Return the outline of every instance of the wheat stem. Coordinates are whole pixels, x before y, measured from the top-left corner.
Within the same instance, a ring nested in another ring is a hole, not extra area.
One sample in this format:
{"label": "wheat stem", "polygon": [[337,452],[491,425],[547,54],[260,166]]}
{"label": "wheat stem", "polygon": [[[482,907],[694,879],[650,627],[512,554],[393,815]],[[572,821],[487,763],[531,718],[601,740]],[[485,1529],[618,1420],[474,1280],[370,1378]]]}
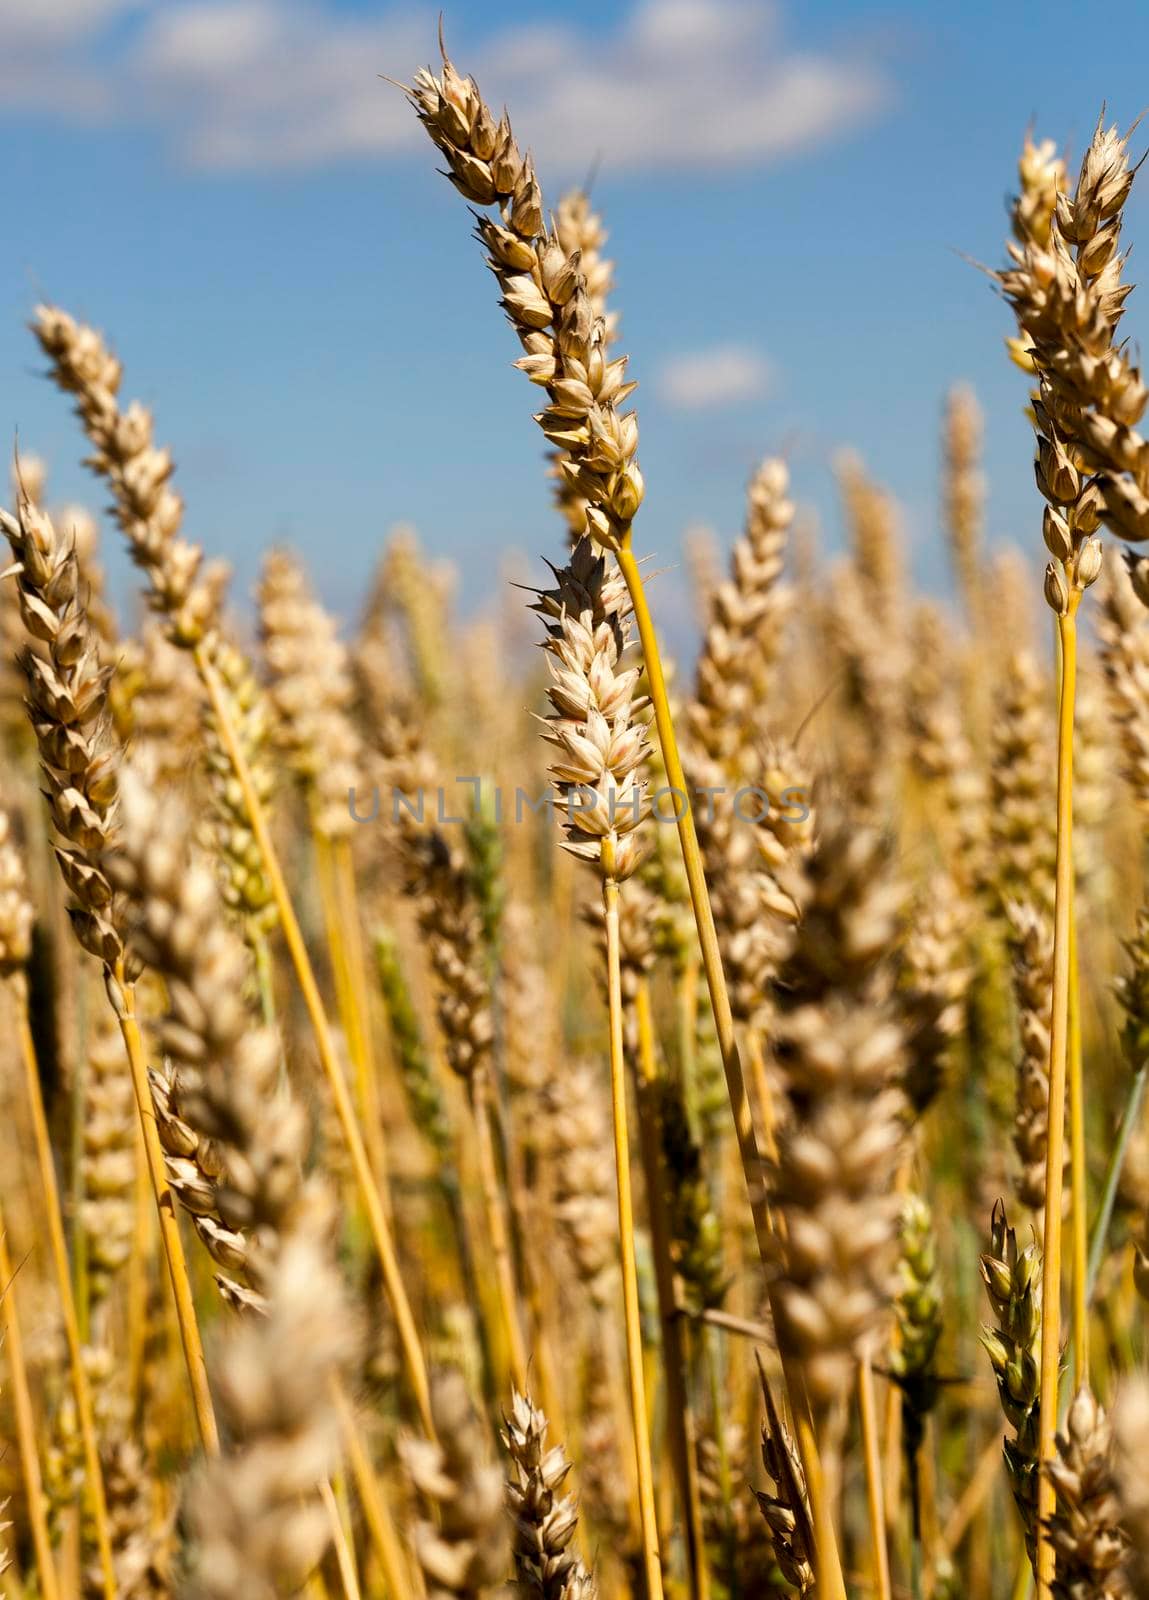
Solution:
{"label": "wheat stem", "polygon": [[183,1351],[200,1438],[207,1455],[219,1455],[219,1439],[201,1339],[174,1198],[169,1187],[164,1155],[159,1139],[143,1047],[136,1017],[134,987],[123,982],[122,961],[108,987],[126,1048],[151,1183],[172,1288]]}
{"label": "wheat stem", "polygon": [[[1072,909],[1072,796],[1074,712],[1076,677],[1076,611],[1081,595],[1075,590],[1058,622],[1062,664],[1058,724],[1057,841],[1053,989],[1051,1020],[1048,1132],[1042,1280],[1043,1310],[1040,1371],[1039,1468],[1054,1457],[1058,1402],[1062,1208]],[[1047,1523],[1055,1508],[1054,1485],[1043,1469],[1038,1477],[1037,1572],[1039,1600],[1048,1596],[1053,1573],[1054,1550],[1047,1533]]]}
{"label": "wheat stem", "polygon": [[330,1028],[303,937],[254,784],[216,674],[202,645],[194,650],[195,665],[211,701],[221,739],[241,789],[252,828],[274,896],[289,954],[311,1023],[321,1061],[347,1145],[380,1260],[384,1284],[416,1404],[428,1438],[435,1438],[427,1371],[413,1315],[402,1278],[396,1248],[342,1070],[336,1056]]}
{"label": "wheat stem", "polygon": [[410,1600],[412,1588],[402,1545],[384,1496],[380,1488],[358,1424],[344,1389],[337,1381],[333,1386],[333,1397],[349,1461],[367,1526],[379,1563],[389,1600]]}
{"label": "wheat stem", "polygon": [[647,1600],[662,1600],[662,1579],[644,1379],[641,1322],[634,1243],[634,1222],[630,1175],[624,1058],[619,921],[619,885],[604,862],[603,897],[606,929],[611,1090],[627,1363]]}
{"label": "wheat stem", "polygon": [[501,1196],[491,1126],[490,1083],[488,1067],[483,1063],[467,1078],[467,1094],[475,1132],[475,1149],[488,1232],[494,1263],[496,1283],[512,1382],[517,1391],[524,1392],[527,1386],[527,1356],[518,1309],[518,1293],[506,1217]]}
{"label": "wheat stem", "polygon": [[765,1057],[761,1034],[757,1028],[750,1028],[745,1037],[746,1051],[750,1066],[750,1073],[757,1100],[764,1148],[768,1159],[775,1159],[777,1154],[775,1134],[776,1120],[771,1091],[767,1075]]}
{"label": "wheat stem", "polygon": [[865,1473],[871,1551],[876,1593],[880,1600],[891,1600],[892,1594],[886,1532],[881,1449],[878,1435],[877,1408],[871,1352],[868,1343],[858,1362],[857,1383]]}
{"label": "wheat stem", "polygon": [[1073,1290],[1073,1347],[1074,1393],[1088,1382],[1089,1367],[1087,1165],[1086,1161],[1084,1091],[1077,928],[1071,900],[1069,967],[1068,1030],[1068,1090],[1071,1151],[1070,1159],[1072,1204]]}
{"label": "wheat stem", "polygon": [[352,1067],[356,1107],[377,1189],[385,1193],[387,1165],[375,1092],[376,1084],[364,1010],[365,999],[364,976],[355,973],[350,928],[353,915],[357,921],[358,909],[349,905],[338,848],[346,841],[332,840],[313,824],[312,839],[315,852],[325,935],[328,942],[336,988],[336,1003]]}
{"label": "wheat stem", "polygon": [[45,1113],[36,1053],[30,1024],[27,983],[22,976],[16,980],[20,1045],[39,1174],[44,1196],[49,1247],[57,1283],[84,1458],[87,1488],[93,1517],[105,1600],[115,1600],[116,1582],[105,1489],[96,1436],[90,1388],[84,1361],[76,1306],[61,1215],[61,1201]]}
{"label": "wheat stem", "polygon": [[[749,1197],[759,1251],[770,1274],[774,1263],[773,1237],[762,1179],[762,1167],[734,1027],[733,1018],[686,780],[676,740],[657,636],[637,562],[628,537],[616,552],[620,570],[627,585],[647,671],[647,682],[669,786],[684,798],[676,804],[676,823],[731,1105],[739,1153]],[[816,1540],[819,1577],[825,1600],[846,1600],[832,1510],[826,1500],[823,1474],[808,1401],[801,1378],[789,1361],[782,1363],[795,1426],[795,1435],[807,1481]]]}
{"label": "wheat stem", "polygon": [[350,840],[338,835],[330,841],[337,902],[340,911],[350,1001],[355,1014],[361,1059],[357,1062],[363,1115],[367,1124],[369,1148],[381,1183],[386,1180],[387,1158],[379,1100],[379,1071],[376,1057],[369,997],[370,983],[362,933],[358,891]]}
{"label": "wheat stem", "polygon": [[133,1202],[134,1216],[132,1247],[127,1270],[126,1298],[128,1331],[128,1349],[126,1361],[128,1395],[133,1420],[141,1414],[148,1318],[149,1268],[153,1256],[154,1240],[151,1224],[152,1191],[142,1126],[137,1122],[135,1133],[135,1157],[136,1171]]}
{"label": "wheat stem", "polygon": [[5,1331],[5,1352],[10,1375],[16,1431],[27,1506],[27,1514],[33,1541],[41,1600],[60,1600],[59,1586],[48,1532],[42,1479],[37,1447],[37,1431],[30,1393],[14,1291],[14,1275],[10,1258],[4,1217],[0,1213],[0,1309]]}
{"label": "wheat stem", "polygon": [[320,1497],[326,1512],[345,1600],[362,1600],[351,1550],[347,1538],[334,1492],[329,1481],[325,1480],[319,1486]]}
{"label": "wheat stem", "polygon": [[685,1523],[687,1563],[691,1593],[699,1600],[707,1600],[709,1584],[695,1456],[694,1419],[687,1382],[681,1323],[676,1306],[674,1267],[670,1250],[670,1234],[666,1208],[666,1182],[655,1112],[649,1093],[658,1080],[648,978],[640,979],[635,999],[638,1029],[639,1105],[640,1140],[647,1194],[651,1239],[662,1332],[662,1353],[666,1382],[665,1424]]}

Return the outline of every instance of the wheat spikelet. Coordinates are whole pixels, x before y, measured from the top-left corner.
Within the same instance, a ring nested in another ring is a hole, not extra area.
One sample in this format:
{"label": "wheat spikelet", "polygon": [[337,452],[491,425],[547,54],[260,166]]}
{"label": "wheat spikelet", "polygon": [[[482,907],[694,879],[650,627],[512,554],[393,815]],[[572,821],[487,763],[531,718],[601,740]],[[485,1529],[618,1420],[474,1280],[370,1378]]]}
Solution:
{"label": "wheat spikelet", "polygon": [[1056,1556],[1052,1590],[1055,1600],[1073,1600],[1084,1594],[1095,1600],[1122,1600],[1128,1593],[1123,1570],[1126,1541],[1119,1526],[1119,1502],[1114,1470],[1112,1429],[1108,1419],[1086,1385],[1079,1389],[1070,1404],[1064,1432],[1056,1438],[1057,1455],[1047,1465],[1056,1493],[1056,1508],[1050,1521],[1049,1532]]}
{"label": "wheat spikelet", "polygon": [[637,775],[648,750],[643,717],[647,705],[636,695],[639,673],[629,637],[629,603],[621,576],[608,571],[605,558],[587,538],[576,547],[567,566],[554,569],[556,588],[539,592],[534,607],[545,619],[551,709],[544,738],[559,753],[549,770],[565,815],[565,848],[578,858],[597,865],[602,860],[609,875],[621,882],[632,875],[640,863],[638,828],[648,807],[644,781]]}
{"label": "wheat spikelet", "polygon": [[1111,711],[1118,730],[1123,759],[1122,774],[1139,809],[1149,806],[1149,620],[1135,595],[1125,562],[1111,558],[1106,564],[1101,589],[1097,629],[1099,652],[1108,688]]}
{"label": "wheat spikelet", "polygon": [[941,1308],[942,1293],[937,1261],[937,1245],[931,1208],[919,1194],[907,1195],[901,1216],[901,1243],[895,1311],[899,1338],[890,1362],[902,1396],[905,1446],[912,1470],[916,1470],[916,1457],[924,1436],[926,1419],[936,1405],[940,1392],[935,1360],[942,1331]]}
{"label": "wheat spikelet", "polygon": [[439,828],[410,833],[405,850],[406,890],[414,901],[429,960],[438,982],[437,1012],[449,1066],[462,1079],[471,1079],[487,1069],[494,1037],[494,1026],[490,986],[480,910],[476,904],[469,866],[461,850]]}
{"label": "wheat spikelet", "polygon": [[122,1037],[109,1011],[98,1012],[88,1052],[88,1070],[84,1086],[83,1157],[83,1205],[81,1217],[87,1239],[90,1302],[95,1308],[110,1295],[116,1275],[124,1268],[131,1251],[135,1225],[136,1145],[135,1105]]}
{"label": "wheat spikelet", "polygon": [[[1129,961],[1129,969],[1117,979],[1115,986],[1116,996],[1125,1016],[1121,1034],[1122,1048],[1130,1073],[1138,1074],[1149,1064],[1149,911],[1143,908],[1138,914],[1135,935],[1123,945]],[[1142,1207],[1145,1213],[1141,1220],[1134,1266],[1134,1281],[1142,1296],[1149,1301],[1149,1208]]]}
{"label": "wheat spikelet", "polygon": [[[253,1026],[242,996],[249,963],[243,946],[224,921],[219,894],[208,867],[188,858],[186,824],[175,802],[157,799],[141,774],[128,768],[121,777],[126,824],[120,850],[107,863],[110,877],[132,906],[132,943],[142,960],[165,978],[170,1006],[159,1030],[159,1042],[171,1065],[152,1077],[161,1141],[180,1150],[169,1162],[172,1186],[193,1215],[201,1239],[221,1265],[260,1288],[300,1200],[307,1127],[301,1108],[278,1086],[280,1045],[270,1028]],[[205,1167],[205,1140],[220,1148],[218,1173],[213,1160]]]}
{"label": "wheat spikelet", "polygon": [[972,974],[967,960],[968,906],[949,874],[943,871],[932,875],[914,915],[905,950],[901,987],[909,1057],[904,1091],[915,1111],[920,1117],[945,1086],[954,1046],[965,1025],[967,1000]]}
{"label": "wheat spikelet", "polygon": [[548,1123],[546,1141],[555,1184],[554,1217],[570,1248],[578,1277],[591,1300],[600,1307],[606,1304],[613,1285],[617,1253],[614,1195],[609,1167],[603,1157],[610,1140],[609,1109],[604,1102],[595,1067],[577,1062],[553,1078],[547,1090]]}
{"label": "wheat spikelet", "polygon": [[1051,912],[1055,839],[1051,820],[1055,814],[1053,787],[1051,779],[1053,741],[1044,682],[1029,652],[1018,652],[1010,660],[992,735],[991,770],[992,805],[990,816],[994,885],[999,901],[1038,895],[1041,909]]}
{"label": "wheat spikelet", "polygon": [[978,760],[967,734],[958,689],[959,668],[949,641],[946,621],[935,605],[921,601],[914,608],[909,631],[912,663],[906,686],[911,765],[917,773],[936,790],[940,802],[939,843],[949,862],[949,870],[965,889],[978,882],[985,872],[986,833],[989,825],[986,786],[982,763]]}
{"label": "wheat spikelet", "polygon": [[[122,1600],[164,1600],[170,1593],[170,1515],[165,1515],[157,1505],[156,1485],[138,1445],[132,1439],[121,1439],[106,1448],[103,1459],[117,1587]],[[84,1600],[96,1600],[102,1592],[100,1569],[92,1566],[84,1572]]]}
{"label": "wheat spikelet", "polygon": [[689,733],[713,761],[728,763],[738,756],[755,730],[769,697],[771,669],[780,647],[789,597],[780,584],[787,537],[795,509],[788,496],[789,474],[783,461],[768,458],[759,468],[748,487],[745,530],[732,551],[730,577],[716,587],[710,602],[710,617],[697,663],[695,697],[688,709]]}
{"label": "wheat spikelet", "polygon": [[27,888],[23,860],[12,836],[11,822],[7,812],[0,809],[0,977],[8,977],[23,970],[30,957],[34,914]]}
{"label": "wheat spikelet", "polygon": [[872,820],[888,816],[905,750],[905,655],[897,635],[891,635],[879,617],[868,583],[854,563],[842,563],[830,575],[829,632],[841,669],[843,712],[837,761],[843,775],[843,785],[857,811]]}
{"label": "wheat spikelet", "polygon": [[759,1372],[766,1413],[762,1426],[761,1445],[763,1465],[773,1485],[773,1494],[755,1490],[757,1501],[770,1533],[775,1555],[783,1577],[802,1596],[814,1587],[814,1537],[804,1476],[798,1451],[778,1411],[763,1368],[759,1365]]}
{"label": "wheat spikelet", "polygon": [[737,1422],[726,1424],[723,1448],[731,1486],[729,1494],[724,1493],[720,1453],[717,1439],[705,1434],[698,1442],[698,1477],[704,1531],[710,1564],[715,1578],[728,1593],[770,1593],[776,1574],[779,1556],[770,1518],[763,1516],[760,1500],[750,1485],[747,1434]]}
{"label": "wheat spikelet", "polygon": [[332,1383],[346,1357],[349,1339],[340,1283],[325,1249],[329,1208],[314,1189],[292,1218],[269,1275],[266,1316],[246,1319],[231,1333],[217,1364],[215,1386],[221,1418],[232,1445],[190,1488],[186,1514],[194,1554],[184,1592],[190,1600],[268,1600],[296,1593],[323,1555],[331,1530],[317,1490],[338,1464],[338,1421],[330,1399]]}
{"label": "wheat spikelet", "polygon": [[411,1530],[412,1543],[424,1577],[428,1600],[476,1596],[504,1580],[508,1542],[504,1508],[504,1488],[500,1470],[489,1462],[483,1431],[469,1398],[463,1378],[456,1370],[437,1373],[432,1382],[432,1405],[438,1443],[412,1437],[404,1441],[401,1451],[408,1476],[432,1515],[416,1521]]}
{"label": "wheat spikelet", "polygon": [[1045,917],[1031,906],[1011,901],[1006,908],[1013,950],[1013,984],[1018,1017],[1020,1048],[1018,1060],[1014,1144],[1021,1166],[1016,1192],[1022,1203],[1041,1215],[1045,1204],[1050,1052],[1050,1013],[1053,965],[1053,933]]}
{"label": "wheat spikelet", "polygon": [[835,469],[846,515],[856,569],[866,610],[885,634],[888,647],[897,635],[903,578],[903,560],[896,508],[891,497],[869,478],[860,459],[851,452],[843,452],[836,458]]}
{"label": "wheat spikelet", "polygon": [[779,1014],[775,1029],[775,1055],[785,1086],[788,1117],[780,1129],[772,1195],[787,1229],[775,1312],[780,1346],[802,1363],[813,1405],[821,1409],[845,1397],[852,1381],[856,1352],[890,1303],[897,1233],[897,1205],[892,1190],[893,1169],[904,1141],[903,1098],[897,1086],[904,1070],[904,1034],[892,998],[892,958],[899,936],[903,891],[887,874],[888,845],[873,831],[849,828],[835,819],[826,828],[804,870],[792,873],[792,892],[801,916],[775,985]]}
{"label": "wheat spikelet", "polygon": [[[592,207],[588,193],[576,188],[561,196],[553,218],[555,235],[561,248],[569,259],[577,258],[592,316],[601,323],[603,349],[617,336],[618,313],[607,310],[607,298],[613,286],[613,264],[601,254],[608,236],[600,216]],[[564,463],[570,459],[564,450],[550,452],[550,475],[555,483],[554,496],[556,505],[566,520],[572,544],[576,543],[587,527],[586,501],[564,469]]]}
{"label": "wheat spikelet", "polygon": [[981,1271],[997,1326],[983,1327],[981,1337],[995,1375],[1004,1416],[1015,1432],[1004,1444],[1005,1461],[1032,1562],[1037,1534],[1038,1434],[1042,1300],[1040,1251],[1035,1242],[1019,1253],[1015,1231],[1007,1223],[1004,1207],[998,1201],[993,1213],[990,1248],[981,1258]]}
{"label": "wheat spikelet", "polygon": [[519,1595],[537,1600],[593,1600],[598,1591],[594,1578],[571,1545],[576,1530],[578,1513],[575,1498],[562,1492],[572,1466],[561,1443],[546,1447],[547,1420],[529,1397],[514,1392],[511,1413],[504,1418],[503,1440],[511,1459],[512,1471],[507,1480],[506,1496],[513,1527],[513,1554]]}
{"label": "wheat spikelet", "polygon": [[1120,1502],[1121,1525],[1128,1539],[1126,1576],[1132,1600],[1145,1600],[1149,1593],[1149,1384],[1141,1375],[1127,1379],[1119,1391],[1113,1412],[1113,1426],[1115,1438],[1114,1464]]}
{"label": "wheat spikelet", "polygon": [[440,77],[421,69],[407,94],[426,130],[447,161],[451,182],[473,206],[499,206],[500,222],[481,215],[475,227],[502,292],[502,305],[526,352],[515,364],[547,392],[548,405],[536,418],[549,443],[565,452],[564,478],[585,502],[585,527],[575,530],[609,546],[624,539],[643,496],[643,482],[636,460],[638,429],[634,414],[619,411],[634,386],[625,380],[627,357],[606,359],[608,331],[590,295],[578,252],[567,254],[557,235],[545,231],[543,202],[530,157],[520,155],[506,113],[496,122],[472,78],[462,78],[444,54]]}
{"label": "wheat spikelet", "polygon": [[[711,790],[708,804],[698,810],[697,821],[734,1016],[754,1026],[763,1026],[770,1011],[770,983],[784,940],[784,929],[796,916],[793,897],[779,876],[788,861],[799,861],[809,846],[813,828],[810,804],[812,789],[807,766],[795,749],[774,744],[762,752],[763,766],[751,790],[753,811],[747,809],[744,789],[731,795],[727,769],[701,758],[691,763],[691,779],[698,791]],[[760,818],[764,795],[768,806],[765,816]]]}
{"label": "wheat spikelet", "polygon": [[149,580],[149,603],[168,620],[174,642],[188,648],[202,641],[213,625],[218,606],[220,579],[219,569],[201,571],[202,551],[179,536],[184,503],[170,485],[173,463],[169,450],[155,445],[151,412],[137,401],[122,409],[118,400],[123,368],[96,331],[82,324],[58,307],[38,306],[32,328],[52,366],[52,376],[59,387],[76,398],[76,408],[94,450],[89,463],[106,478],[112,493],[114,513],[127,539],[132,558]]}
{"label": "wheat spikelet", "polygon": [[195,768],[205,713],[202,688],[187,654],[172,645],[159,624],[152,619],[143,626],[139,638],[128,637],[120,641],[109,693],[112,714],[122,742],[147,745],[153,761],[155,780],[160,786],[185,785]]}
{"label": "wheat spikelet", "polygon": [[[257,842],[243,791],[228,754],[213,705],[207,704],[202,707],[202,739],[208,787],[214,813],[204,830],[205,843],[217,861],[220,885],[225,900],[249,930],[265,931],[276,923],[278,913],[262,853]],[[215,640],[213,663],[221,696],[248,769],[259,802],[266,812],[273,793],[275,778],[271,755],[271,730],[268,709],[245,654],[224,639]]]}
{"label": "wheat spikelet", "polygon": [[966,615],[976,631],[982,611],[982,545],[985,487],[980,467],[983,422],[979,406],[971,388],[958,385],[947,396],[943,427],[944,484],[943,491],[946,527],[951,555]]}
{"label": "wheat spikelet", "polygon": [[17,582],[21,614],[28,632],[45,646],[44,656],[25,651],[23,663],[28,685],[28,709],[39,750],[53,825],[61,839],[54,850],[66,885],[75,902],[69,913],[80,944],[110,969],[121,958],[123,947],[121,912],[101,864],[101,855],[116,841],[116,748],[106,711],[108,670],[100,665],[97,644],[79,592],[76,553],[61,539],[52,523],[24,494],[19,500],[16,518],[0,510],[0,522],[18,566]]}
{"label": "wheat spikelet", "polygon": [[347,803],[348,792],[357,782],[362,765],[359,738],[351,719],[353,688],[346,650],[337,637],[334,622],[311,594],[301,566],[283,551],[272,551],[265,559],[258,595],[261,636],[272,704],[277,715],[278,742],[308,796],[320,833],[327,837],[347,836],[353,826]]}
{"label": "wheat spikelet", "polygon": [[1133,184],[1127,141],[1101,120],[1096,125],[1072,194],[1059,189],[1047,238],[1025,234],[1024,208],[1015,210],[1015,225],[1023,236],[1008,247],[1012,265],[998,276],[1022,332],[1014,347],[1019,363],[1037,375],[1040,388],[1033,407],[1038,434],[1037,485],[1050,503],[1045,522],[1046,542],[1056,561],[1064,563],[1074,588],[1085,589],[1100,569],[1100,551],[1094,532],[1102,519],[1121,537],[1141,539],[1149,525],[1149,450],[1134,428],[1145,408],[1147,392],[1126,351],[1113,343],[1130,286],[1120,282],[1125,259],[1118,253],[1123,209]]}
{"label": "wheat spikelet", "polygon": [[1067,177],[1065,163],[1053,141],[1047,139],[1035,144],[1027,131],[1019,161],[1019,194],[1014,197],[1011,208],[1011,224],[1015,239],[1022,244],[1033,243],[1042,247],[1048,246],[1059,194],[1065,190]]}

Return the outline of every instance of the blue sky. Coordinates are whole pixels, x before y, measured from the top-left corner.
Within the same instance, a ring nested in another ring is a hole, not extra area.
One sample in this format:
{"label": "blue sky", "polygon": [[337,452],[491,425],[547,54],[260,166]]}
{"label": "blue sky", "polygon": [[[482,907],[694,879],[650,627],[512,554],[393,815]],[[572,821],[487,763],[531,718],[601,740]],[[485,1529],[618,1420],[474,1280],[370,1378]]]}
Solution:
{"label": "blue sky", "polygon": [[[263,545],[286,539],[306,556],[330,605],[353,617],[387,526],[413,522],[429,550],[457,562],[464,610],[494,597],[500,551],[553,552],[559,542],[530,413],[536,395],[509,364],[517,352],[458,200],[397,93],[376,76],[406,77],[435,51],[435,9],[318,0],[0,0],[0,85],[6,225],[0,259],[0,425],[51,462],[54,496],[94,499],[66,402],[44,382],[25,322],[38,297],[54,299],[107,331],[126,365],[125,391],[155,406],[161,438],[174,446],[191,535],[234,562],[236,600],[246,600]],[[736,532],[745,478],[763,453],[783,447],[831,550],[841,537],[829,462],[850,444],[899,499],[919,581],[943,593],[949,584],[936,513],[939,413],[949,383],[971,381],[986,413],[990,536],[1036,545],[1039,518],[1022,381],[1002,351],[1007,313],[962,253],[997,263],[1025,124],[1080,151],[1103,100],[1124,127],[1149,103],[1149,11],[1135,3],[1109,4],[1103,37],[1084,5],[677,1],[569,6],[470,0],[445,7],[451,54],[496,103],[507,100],[521,143],[534,145],[549,195],[598,164],[594,195],[609,224],[624,347],[631,353],[648,496],[636,538],[662,565],[677,561],[682,528],[699,520]],[[677,637],[688,608],[685,578],[663,576],[657,602]],[[1145,192],[1135,188],[1127,228],[1136,280],[1146,225]],[[1134,294],[1126,324],[1134,339],[1149,313]]]}

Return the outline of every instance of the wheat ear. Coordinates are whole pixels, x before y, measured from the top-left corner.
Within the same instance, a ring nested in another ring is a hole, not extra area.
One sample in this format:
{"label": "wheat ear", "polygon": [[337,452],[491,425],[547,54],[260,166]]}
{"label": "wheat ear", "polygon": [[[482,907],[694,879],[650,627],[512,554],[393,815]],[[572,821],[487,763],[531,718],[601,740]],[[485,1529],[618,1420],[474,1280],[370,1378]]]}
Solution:
{"label": "wheat ear", "polygon": [[[669,783],[687,801],[676,808],[676,821],[748,1192],[763,1262],[771,1257],[771,1232],[761,1180],[760,1159],[685,774],[680,758],[657,636],[638,564],[631,546],[631,525],[645,491],[637,460],[638,430],[636,416],[619,410],[633,389],[625,379],[626,358],[606,359],[607,328],[596,314],[576,257],[568,257],[557,239],[545,233],[542,197],[530,159],[521,157],[506,114],[497,122],[472,78],[463,78],[451,64],[441,43],[442,75],[420,70],[407,94],[426,130],[449,164],[449,177],[466,199],[483,208],[498,203],[500,221],[482,215],[476,225],[503,293],[502,303],[525,349],[518,367],[547,392],[548,404],[537,418],[548,440],[568,454],[562,470],[585,501],[586,531],[593,540],[614,550],[631,599]],[[844,1587],[832,1520],[822,1506],[821,1477],[806,1401],[788,1380],[819,1533],[819,1557],[828,1600],[844,1600]]]}
{"label": "wheat ear", "polygon": [[[1012,267],[1000,275],[1001,286],[1013,305],[1026,346],[1021,353],[1041,384],[1032,406],[1037,439],[1036,482],[1046,502],[1042,533],[1052,559],[1046,569],[1044,597],[1057,618],[1059,649],[1057,847],[1055,882],[1053,991],[1044,1255],[1044,1302],[1040,1444],[1042,1461],[1052,1460],[1056,1427],[1060,1311],[1062,1166],[1067,1072],[1077,1128],[1081,1128],[1084,1098],[1077,1050],[1070,1052],[1074,951],[1072,824],[1073,747],[1078,607],[1101,570],[1100,522],[1105,519],[1122,537],[1140,537],[1148,504],[1137,474],[1140,444],[1130,425],[1145,410],[1146,389],[1113,340],[1129,288],[1121,284],[1122,259],[1118,252],[1122,210],[1133,183],[1125,139],[1099,121],[1084,156],[1074,192],[1057,191],[1048,240],[1026,235],[1023,208],[1014,213],[1019,242],[1011,247]],[[1088,1329],[1085,1313],[1085,1180],[1083,1143],[1075,1137],[1072,1167],[1074,1198],[1074,1344],[1078,1386],[1084,1382]],[[1038,1593],[1046,1594],[1053,1577],[1053,1549],[1045,1530],[1053,1509],[1053,1484],[1046,1475],[1039,1480]]]}
{"label": "wheat ear", "polygon": [[23,661],[29,687],[29,710],[47,783],[53,824],[60,840],[54,853],[74,904],[69,913],[78,941],[103,964],[107,991],[123,1035],[128,1056],[197,1418],[205,1447],[213,1448],[217,1438],[200,1336],[179,1231],[158,1146],[140,1038],[134,1014],[135,1000],[125,961],[122,914],[103,866],[103,855],[115,842],[117,830],[116,750],[109,726],[106,706],[108,671],[99,664],[97,641],[85,611],[74,550],[60,536],[49,518],[21,493],[15,518],[0,510],[0,524],[15,557],[21,613],[29,633],[46,647],[43,657],[28,650]]}
{"label": "wheat ear", "polygon": [[526,1600],[596,1600],[598,1589],[594,1577],[572,1546],[577,1530],[578,1516],[575,1498],[562,1492],[572,1466],[561,1443],[547,1447],[547,1419],[528,1397],[515,1391],[510,1412],[504,1419],[503,1440],[511,1459],[512,1471],[507,1480],[506,1494],[513,1527],[512,1545],[519,1592]]}

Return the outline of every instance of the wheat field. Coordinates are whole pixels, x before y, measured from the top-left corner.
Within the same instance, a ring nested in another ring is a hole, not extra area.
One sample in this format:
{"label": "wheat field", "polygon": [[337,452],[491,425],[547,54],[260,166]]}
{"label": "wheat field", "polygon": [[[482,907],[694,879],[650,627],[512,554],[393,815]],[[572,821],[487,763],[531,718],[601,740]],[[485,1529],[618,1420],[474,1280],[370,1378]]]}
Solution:
{"label": "wheat field", "polygon": [[[555,513],[531,568],[481,620],[458,616],[449,573],[403,528],[387,541],[364,612],[342,631],[292,551],[267,550],[250,621],[218,551],[193,543],[162,418],[138,401],[106,335],[48,303],[31,312],[30,351],[75,417],[99,512],[54,501],[48,467],[20,443],[0,524],[11,556],[0,582],[0,1411],[4,1596],[449,1600],[513,1592],[526,1600],[744,1600],[773,1594],[1087,1600],[1149,1596],[1149,1110],[1149,610],[1149,446],[1138,430],[1147,399],[1127,331],[1121,227],[1139,152],[1103,115],[1074,173],[1056,144],[1025,136],[1003,250],[984,303],[987,340],[1004,335],[1034,436],[1033,537],[1017,550],[987,544],[979,403],[964,386],[941,397],[939,501],[953,580],[946,602],[913,592],[897,504],[852,453],[835,462],[849,554],[820,554],[780,456],[761,460],[728,563],[698,534],[679,552],[645,542],[638,414],[601,215],[583,190],[550,196],[511,128],[444,52],[403,91],[460,199],[458,274],[488,266],[544,443]],[[703,639],[693,663],[660,649],[658,568],[686,561]],[[107,600],[99,541],[126,540],[142,598],[127,620]]]}

